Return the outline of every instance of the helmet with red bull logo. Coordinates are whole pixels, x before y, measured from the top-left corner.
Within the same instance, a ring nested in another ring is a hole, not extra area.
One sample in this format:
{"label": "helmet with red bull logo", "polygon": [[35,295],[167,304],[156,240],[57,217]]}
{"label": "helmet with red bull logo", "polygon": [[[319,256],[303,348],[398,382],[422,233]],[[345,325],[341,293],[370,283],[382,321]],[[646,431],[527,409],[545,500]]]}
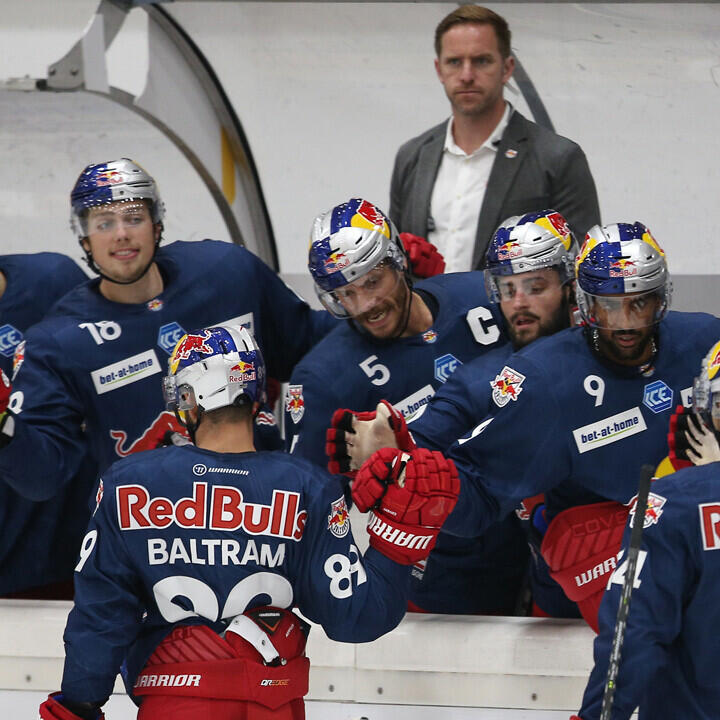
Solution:
{"label": "helmet with red bull logo", "polygon": [[[702,361],[699,375],[695,379],[693,384],[692,403],[693,412],[702,416],[707,420],[711,418],[720,420],[720,340],[712,347]],[[711,423],[707,422],[710,428]]]}
{"label": "helmet with red bull logo", "polygon": [[120,201],[127,202],[142,200],[148,201],[153,223],[162,223],[165,208],[154,180],[140,165],[127,158],[122,158],[117,160],[88,165],[80,174],[71,192],[71,225],[75,233],[81,238],[87,236],[87,212],[89,208]]}
{"label": "helmet with red bull logo", "polygon": [[312,225],[310,240],[308,267],[315,282],[315,290],[320,300],[329,312],[338,318],[349,318],[350,314],[336,296],[336,290],[360,278],[385,261],[402,273],[406,273],[407,263],[405,253],[394,224],[378,207],[361,198],[353,198],[317,216]]}
{"label": "helmet with red bull logo", "polygon": [[500,302],[500,295],[496,278],[550,268],[554,268],[559,274],[561,284],[572,281],[575,277],[574,264],[577,248],[574,237],[565,218],[557,211],[550,209],[507,218],[496,230],[488,246],[485,257],[485,279],[488,295],[493,302]]}
{"label": "helmet with red bull logo", "polygon": [[163,380],[163,390],[167,409],[176,412],[184,424],[188,424],[185,412],[197,407],[202,413],[229,406],[239,406],[265,402],[266,372],[262,354],[254,338],[246,328],[235,326],[217,326],[186,334],[179,340],[169,360],[169,373]]}
{"label": "helmet with red bull logo", "polygon": [[586,323],[591,327],[598,327],[598,320],[593,310],[597,302],[607,301],[608,297],[634,295],[637,302],[651,295],[657,296],[658,300],[652,322],[657,323],[665,316],[670,306],[672,287],[665,254],[646,226],[639,222],[593,226],[586,234],[584,243],[576,260],[577,286],[576,290],[579,308]]}

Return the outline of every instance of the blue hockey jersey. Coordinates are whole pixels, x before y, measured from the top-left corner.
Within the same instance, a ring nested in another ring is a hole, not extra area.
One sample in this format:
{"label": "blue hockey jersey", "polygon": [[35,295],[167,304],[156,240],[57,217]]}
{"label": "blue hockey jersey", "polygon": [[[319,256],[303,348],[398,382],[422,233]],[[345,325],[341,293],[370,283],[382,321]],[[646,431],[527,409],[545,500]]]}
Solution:
{"label": "blue hockey jersey", "polygon": [[500,328],[501,321],[494,305],[489,302],[485,291],[482,273],[471,272],[435,276],[416,284],[414,289],[427,297],[427,305],[435,311],[432,325],[425,333],[381,342],[346,322],[337,327],[303,359],[293,372],[285,399],[285,431],[287,448],[294,454],[309,459],[322,467],[326,467],[325,436],[334,410],[343,407],[358,411],[372,411],[383,397],[401,411],[406,418],[411,418],[447,380],[456,368],[487,351],[508,343]]}
{"label": "blue hockey jersey", "polygon": [[218,454],[190,445],[140,453],[116,463],[103,475],[101,499],[88,529],[75,573],[75,605],[70,614],[64,636],[66,657],[61,691],[71,700],[102,701],[109,695],[122,662],[127,661],[123,673],[128,689],[161,639],[178,624],[203,622],[218,631],[233,617],[252,607],[269,604],[285,608],[296,607],[309,619],[322,625],[330,638],[347,642],[371,641],[396,626],[405,612],[410,569],[395,563],[371,548],[361,557],[354,539],[340,481],[308,462],[277,452]]}
{"label": "blue hockey jersey", "polygon": [[77,285],[87,280],[87,276],[73,260],[59,253],[41,252],[32,254],[0,255],[0,271],[5,276],[7,284],[5,291],[0,298],[0,367],[8,377],[12,376],[13,357],[15,350],[22,340],[27,329],[42,319],[55,302]]}
{"label": "blue hockey jersey", "polygon": [[[715,720],[720,706],[720,678],[718,674],[720,639],[714,631],[714,619],[720,620],[718,589],[720,582],[720,553],[712,551],[720,549],[720,462],[683,470],[652,483],[645,521],[611,716],[615,720],[627,720],[638,704],[640,720],[667,718],[687,720]],[[600,631],[594,646],[595,666],[590,676],[580,714],[583,720],[596,720],[600,714],[617,610],[621,594],[626,563],[621,562],[612,575],[600,608],[599,619]],[[627,551],[631,529],[632,512],[619,560]]]}
{"label": "blue hockey jersey", "polygon": [[[434,548],[425,562],[414,568],[411,586],[411,600],[414,605],[427,611],[457,614],[473,614],[487,612],[514,614],[526,572],[529,556],[525,535],[515,514],[511,514],[493,524],[478,537],[464,538],[441,532]],[[458,368],[449,379],[410,422],[408,426],[418,446],[446,452],[458,438],[463,436],[490,412],[492,382],[512,352],[512,345],[504,344]]]}
{"label": "blue hockey jersey", "polygon": [[443,527],[445,531],[461,535],[476,535],[492,521],[514,509],[523,498],[545,492],[548,519],[567,507],[609,499],[626,504],[634,494],[642,463],[658,464],[667,453],[666,440],[669,418],[676,404],[689,404],[693,379],[707,350],[720,336],[720,319],[707,314],[671,312],[659,325],[657,337],[658,350],[652,369],[642,376],[637,369],[610,365],[591,349],[581,328],[572,328],[535,342],[511,356],[496,378],[492,392],[493,411],[468,434],[457,442],[450,453],[461,475],[461,491],[457,505]]}
{"label": "blue hockey jersey", "polygon": [[[70,579],[76,558],[76,550],[84,534],[88,519],[87,500],[96,480],[91,464],[86,462],[62,496],[40,503],[34,503],[22,497],[4,482],[0,482],[0,595],[27,591],[38,586]],[[38,253],[0,256],[0,269],[6,280],[6,288],[0,299],[0,368],[11,378],[13,373],[13,355],[23,340],[26,330],[39,321],[56,301],[78,284],[88,279],[85,273],[69,257],[56,253],[42,252]]]}
{"label": "blue hockey jersey", "polygon": [[264,354],[269,375],[281,380],[287,379],[294,364],[335,322],[328,313],[313,311],[253,254],[233,244],[207,240],[200,242],[176,242],[159,249],[155,259],[164,278],[164,291],[157,297],[141,305],[110,302],[98,292],[99,279],[86,282],[64,297],[40,324],[28,331],[23,365],[13,386],[20,399],[13,407],[19,417],[12,441],[0,451],[0,475],[19,492],[31,499],[41,500],[52,496],[74,474],[83,453],[82,432],[83,425],[101,471],[117,458],[139,450],[155,446],[166,430],[174,427],[174,418],[165,410],[160,381],[168,358],[178,339],[188,330],[226,323],[246,325],[256,336]]}

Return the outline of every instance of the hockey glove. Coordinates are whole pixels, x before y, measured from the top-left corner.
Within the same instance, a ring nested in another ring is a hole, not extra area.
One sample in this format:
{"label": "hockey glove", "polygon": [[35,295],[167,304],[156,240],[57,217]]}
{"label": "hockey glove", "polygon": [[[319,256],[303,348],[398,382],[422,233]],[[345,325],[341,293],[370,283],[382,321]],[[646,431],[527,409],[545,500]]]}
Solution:
{"label": "hockey glove", "polygon": [[0,449],[9,443],[14,433],[14,417],[8,411],[9,402],[12,391],[12,385],[6,374],[0,368]]}
{"label": "hockey glove", "polygon": [[40,720],[104,720],[105,716],[100,710],[100,706],[95,703],[69,703],[64,700],[62,693],[56,692],[49,695],[47,700],[40,705],[39,712],[39,716]]}
{"label": "hockey glove", "polygon": [[410,263],[412,275],[418,278],[427,278],[443,273],[445,269],[445,262],[442,255],[433,244],[424,238],[407,232],[399,233],[399,237],[406,252]]}
{"label": "hockey glove", "polygon": [[328,468],[333,473],[343,473],[354,476],[356,470],[376,451],[384,447],[397,448],[411,452],[416,446],[409,432],[403,415],[386,400],[381,400],[374,412],[354,413],[350,410],[342,409],[335,412],[331,421],[332,427],[326,431],[326,453],[329,459]]}
{"label": "hockey glove", "polygon": [[372,509],[367,526],[370,545],[399,564],[411,565],[427,557],[433,547],[442,525],[455,506],[460,488],[460,482],[454,463],[436,451],[418,448],[410,455],[397,449],[383,448],[372,455],[358,472],[352,487],[352,499],[362,513]]}
{"label": "hockey glove", "polygon": [[718,437],[718,433],[706,425],[701,415],[686,412],[682,406],[678,406],[670,421],[670,427],[668,436],[669,456],[671,460],[684,460],[689,461],[695,465],[702,465],[720,460],[720,449]]}

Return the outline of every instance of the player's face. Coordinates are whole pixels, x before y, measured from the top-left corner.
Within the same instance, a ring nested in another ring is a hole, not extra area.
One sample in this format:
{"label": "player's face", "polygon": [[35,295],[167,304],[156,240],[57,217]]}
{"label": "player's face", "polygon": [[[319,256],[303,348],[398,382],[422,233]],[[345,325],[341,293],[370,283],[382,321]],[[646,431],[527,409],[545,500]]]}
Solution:
{"label": "player's face", "polygon": [[95,263],[103,274],[112,280],[128,283],[140,278],[145,272],[154,255],[156,241],[160,232],[160,226],[153,223],[148,205],[143,201],[115,202],[89,209],[87,220],[87,237],[83,243],[85,248],[91,252]]}
{"label": "player's face", "polygon": [[561,284],[557,270],[550,268],[504,277],[499,277],[496,282],[500,298],[500,308],[506,320],[511,341],[515,350],[523,347],[540,337],[552,334],[569,326],[569,315],[567,298],[570,291],[568,287]]}
{"label": "player's face", "polygon": [[454,113],[469,116],[481,116],[489,112],[497,111],[504,106],[503,93],[504,84],[509,80],[514,68],[514,61],[513,57],[503,58],[498,48],[498,41],[494,28],[489,24],[465,23],[453,26],[442,35],[440,56],[435,60],[436,72],[450,102]]}
{"label": "player's face", "polygon": [[378,339],[388,339],[396,336],[406,316],[409,289],[400,271],[393,267],[383,263],[352,283],[335,291],[337,298],[352,318],[368,332]]}
{"label": "player's face", "polygon": [[655,291],[614,296],[593,296],[591,309],[598,328],[598,344],[600,352],[606,357],[617,364],[631,366],[639,365],[649,361],[652,355],[652,345],[651,341],[655,331],[655,323],[661,300]]}

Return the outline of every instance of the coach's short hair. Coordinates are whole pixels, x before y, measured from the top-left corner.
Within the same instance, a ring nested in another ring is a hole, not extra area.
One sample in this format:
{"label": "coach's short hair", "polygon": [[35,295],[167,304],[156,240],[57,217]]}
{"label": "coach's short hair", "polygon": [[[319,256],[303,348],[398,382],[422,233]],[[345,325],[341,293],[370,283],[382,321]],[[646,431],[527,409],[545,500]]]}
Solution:
{"label": "coach's short hair", "polygon": [[504,18],[488,8],[472,4],[467,4],[459,7],[445,17],[438,25],[435,32],[435,48],[436,54],[439,58],[441,52],[442,36],[452,27],[457,25],[471,23],[491,25],[495,31],[498,42],[498,47],[502,57],[507,58],[511,53],[511,33],[507,22]]}

